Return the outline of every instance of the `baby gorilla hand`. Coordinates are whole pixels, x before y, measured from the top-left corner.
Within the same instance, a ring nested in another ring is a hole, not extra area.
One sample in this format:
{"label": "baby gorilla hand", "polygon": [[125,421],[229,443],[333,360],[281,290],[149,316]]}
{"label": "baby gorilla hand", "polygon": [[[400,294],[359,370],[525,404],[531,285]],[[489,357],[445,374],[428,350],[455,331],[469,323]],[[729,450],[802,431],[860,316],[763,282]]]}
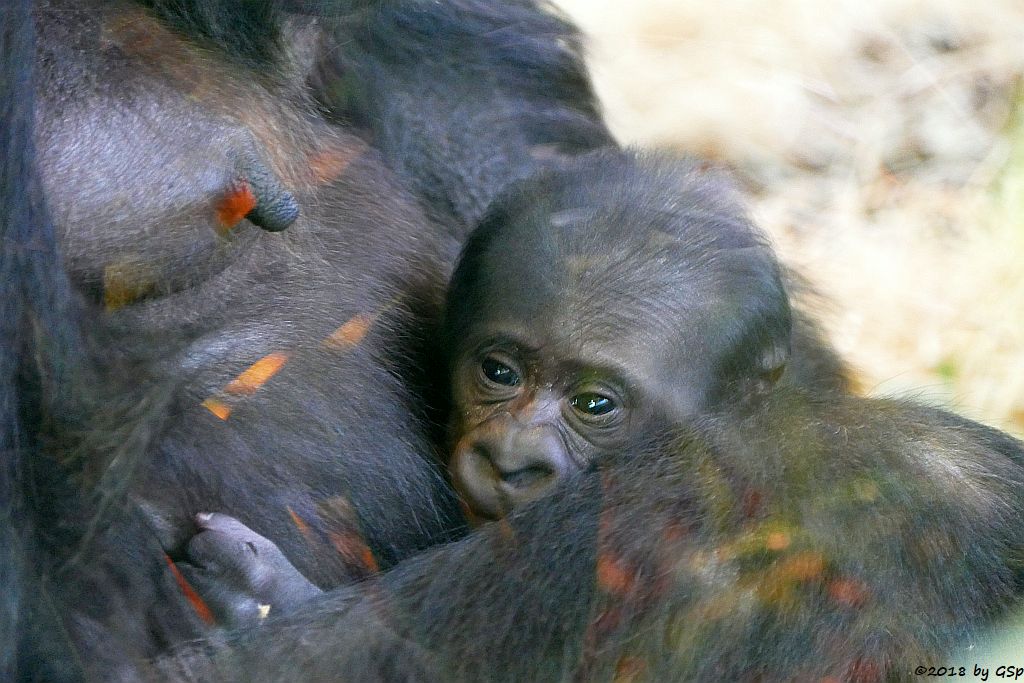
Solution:
{"label": "baby gorilla hand", "polygon": [[200,532],[187,543],[186,562],[178,565],[182,573],[211,609],[220,625],[234,627],[255,624],[270,614],[286,613],[322,591],[299,573],[273,542],[261,536],[230,516],[214,513],[200,513],[194,517]]}

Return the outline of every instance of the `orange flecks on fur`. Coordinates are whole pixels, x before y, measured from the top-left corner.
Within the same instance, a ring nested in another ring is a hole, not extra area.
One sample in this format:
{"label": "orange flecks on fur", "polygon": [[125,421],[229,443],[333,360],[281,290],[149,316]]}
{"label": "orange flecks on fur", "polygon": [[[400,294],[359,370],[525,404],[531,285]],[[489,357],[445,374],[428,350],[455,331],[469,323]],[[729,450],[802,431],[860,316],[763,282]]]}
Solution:
{"label": "orange flecks on fur", "polygon": [[741,505],[743,516],[748,519],[754,518],[760,514],[762,508],[763,496],[761,492],[755,489],[747,489],[743,495]]}
{"label": "orange flecks on fur", "polygon": [[130,291],[126,289],[106,285],[104,288],[104,304],[107,312],[113,312],[132,302],[133,298]]}
{"label": "orange flecks on fur", "polygon": [[368,572],[375,573],[379,571],[379,566],[371,550],[362,538],[353,532],[347,531],[338,532],[332,531],[327,533],[332,545],[345,562],[350,565],[357,565]]}
{"label": "orange flecks on fur", "polygon": [[820,578],[825,569],[825,559],[821,554],[809,551],[796,554],[790,558],[786,559],[780,567],[780,574],[786,578],[795,581],[805,581]]}
{"label": "orange flecks on fur", "polygon": [[127,261],[118,263],[112,263],[104,268],[103,282],[105,307],[108,312],[114,311],[139,299],[153,288],[153,278],[139,261]]}
{"label": "orange flecks on fur", "polygon": [[604,552],[598,557],[596,570],[598,585],[607,592],[617,594],[625,593],[631,588],[634,582],[633,573],[623,566],[621,561],[610,553]]}
{"label": "orange flecks on fur", "polygon": [[860,658],[850,667],[846,673],[845,680],[855,683],[880,683],[886,678],[884,668],[877,662],[864,658]]}
{"label": "orange flecks on fur", "polygon": [[232,410],[230,406],[214,398],[208,398],[202,402],[202,405],[210,411],[215,416],[222,420],[228,420]]}
{"label": "orange flecks on fur", "polygon": [[837,579],[828,583],[827,588],[828,595],[836,602],[842,605],[854,608],[861,606],[866,602],[870,594],[870,592],[866,585],[859,581],[851,579]]}
{"label": "orange flecks on fur", "polygon": [[175,580],[186,599],[196,612],[202,621],[209,625],[215,624],[215,619],[211,610],[205,602],[191,586],[176,566],[171,558],[165,554],[165,559]]}
{"label": "orange flecks on fur", "polygon": [[281,369],[288,360],[288,355],[281,352],[273,352],[261,358],[240,374],[223,389],[225,393],[233,395],[250,395],[254,393]]}
{"label": "orange flecks on fur", "polygon": [[314,153],[309,160],[310,173],[314,182],[318,184],[323,184],[339,178],[350,164],[353,158],[353,151],[339,147],[335,147]]}
{"label": "orange flecks on fur", "polygon": [[363,548],[362,559],[364,567],[372,572],[379,572],[379,566],[370,548],[364,542]]}
{"label": "orange flecks on fur", "polygon": [[112,264],[105,267],[103,276],[104,298],[105,307],[108,312],[116,310],[132,302],[134,298],[134,289],[129,283],[129,279],[122,264]]}
{"label": "orange flecks on fur", "polygon": [[368,573],[375,573],[380,569],[359,528],[358,516],[350,501],[345,496],[335,496],[319,503],[317,507],[318,515],[328,528],[328,537],[335,550],[348,565],[358,567]]}
{"label": "orange flecks on fur", "polygon": [[613,682],[616,683],[630,683],[642,677],[646,670],[646,662],[636,657],[624,656],[617,661]]}
{"label": "orange flecks on fur", "polygon": [[790,546],[791,540],[789,535],[783,532],[773,532],[768,535],[766,541],[766,549],[774,551],[780,551],[784,550]]}
{"label": "orange flecks on fur", "polygon": [[217,204],[216,211],[219,224],[225,229],[230,229],[234,227],[251,211],[257,206],[257,199],[249,185],[245,180],[237,180]]}
{"label": "orange flecks on fur", "polygon": [[311,530],[308,524],[289,506],[286,509],[294,525],[305,538],[309,540],[311,536]]}
{"label": "orange flecks on fur", "polygon": [[346,349],[355,346],[361,342],[370,328],[374,320],[374,316],[366,314],[358,314],[350,319],[329,335],[325,341],[328,345],[341,349]]}

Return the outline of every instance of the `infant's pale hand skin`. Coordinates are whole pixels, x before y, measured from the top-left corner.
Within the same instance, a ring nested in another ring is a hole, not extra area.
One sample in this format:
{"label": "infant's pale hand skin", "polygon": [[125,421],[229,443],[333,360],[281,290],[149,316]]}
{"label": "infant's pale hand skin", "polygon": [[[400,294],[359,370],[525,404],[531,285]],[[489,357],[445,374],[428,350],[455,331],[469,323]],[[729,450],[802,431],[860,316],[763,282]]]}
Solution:
{"label": "infant's pale hand skin", "polygon": [[210,608],[220,626],[233,627],[257,624],[267,616],[287,613],[311,598],[321,594],[321,590],[302,576],[273,542],[253,531],[235,518],[220,513],[199,513],[195,519],[199,532],[187,544],[185,561],[178,565],[181,572]]}

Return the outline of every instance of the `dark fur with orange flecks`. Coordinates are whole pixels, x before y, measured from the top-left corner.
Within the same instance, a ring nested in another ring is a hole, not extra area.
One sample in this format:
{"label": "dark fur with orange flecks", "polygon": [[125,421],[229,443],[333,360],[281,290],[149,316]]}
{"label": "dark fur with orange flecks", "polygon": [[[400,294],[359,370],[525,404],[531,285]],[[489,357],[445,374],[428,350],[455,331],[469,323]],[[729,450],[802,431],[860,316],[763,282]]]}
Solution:
{"label": "dark fur with orange flecks", "polygon": [[[186,649],[160,663],[163,672],[191,680],[295,680],[299,669],[307,680],[326,680],[343,672],[363,680],[542,681],[836,680],[863,683],[913,679],[915,667],[945,665],[956,651],[977,642],[984,627],[1020,601],[1024,580],[1024,444],[998,432],[944,412],[903,402],[834,396],[824,399],[785,387],[755,407],[700,421],[683,431],[624,452],[566,480],[553,493],[458,542],[428,552],[358,586],[306,598],[296,604],[265,598],[289,613],[211,643],[201,650]],[[232,567],[238,555],[226,540],[249,537],[219,520],[200,554],[213,566]],[[283,597],[304,581],[296,575],[274,587]]]}
{"label": "dark fur with orange flecks", "polygon": [[[176,554],[195,530],[193,514],[212,507],[234,513],[270,536],[325,587],[348,582],[465,531],[454,497],[432,457],[432,406],[425,390],[433,364],[425,343],[434,326],[463,218],[432,209],[444,227],[423,216],[429,198],[411,195],[380,156],[337,121],[373,116],[348,106],[346,73],[387,62],[392,40],[425,57],[413,61],[435,85],[465,64],[467,86],[488,69],[502,69],[508,89],[522,91],[524,117],[505,131],[526,130],[534,120],[525,92],[551,113],[563,106],[583,128],[602,131],[569,25],[531,2],[387,3],[79,2],[10,2],[3,14],[3,344],[2,390],[4,465],[0,502],[12,523],[3,525],[2,678],[57,680],[131,674],[133,664],[199,627],[162,551]],[[472,189],[478,203],[522,171],[496,162]],[[494,160],[520,153],[522,134],[492,138]],[[340,56],[338,52],[369,25],[377,41]],[[477,57],[451,62],[455,42]],[[411,104],[418,114],[444,100],[433,93],[431,103]],[[355,129],[384,147],[382,133]],[[479,97],[480,115],[488,115],[488,99]],[[464,171],[440,164],[431,173]]]}
{"label": "dark fur with orange flecks", "polygon": [[[736,423],[711,424],[680,446],[625,449],[603,478],[589,472],[508,520],[422,553],[464,533],[451,491],[430,456],[434,439],[423,391],[433,367],[428,344],[459,235],[506,182],[541,163],[606,140],[574,48],[576,34],[529,2],[403,0],[340,4],[358,12],[311,19],[316,2],[283,2],[267,10],[231,3],[41,2],[34,31],[26,0],[0,7],[0,240],[0,448],[0,584],[0,678],[7,680],[209,680],[440,679],[560,680],[635,676],[655,680],[744,676],[783,679],[807,673],[853,677],[891,671],[897,646],[931,655],[968,638],[1013,595],[1020,525],[1018,443],[968,421],[914,407],[848,400],[801,409],[784,401]],[[263,628],[209,639],[196,651],[153,667],[148,658],[201,629],[161,551],[178,552],[194,530],[193,514],[213,508],[235,515],[275,543],[322,587],[362,580]],[[241,181],[248,181],[275,229],[294,219],[283,233],[259,230],[260,214],[224,227],[216,209]],[[882,516],[860,507],[830,509],[824,491],[850,479],[853,491],[881,491]],[[443,106],[435,120],[419,120],[442,104],[473,102],[472,127]],[[779,449],[805,447],[815,468],[803,471]],[[239,48],[237,40],[274,36],[276,49]],[[520,93],[541,108],[509,119]],[[503,85],[493,112],[473,84],[488,92]],[[349,116],[369,145],[337,125]],[[479,137],[493,120],[520,122]],[[453,149],[441,148],[435,131],[452,132]],[[970,563],[953,559],[970,536]],[[761,521],[775,537],[758,548]],[[409,46],[394,71],[388,54]]]}
{"label": "dark fur with orange flecks", "polygon": [[[196,578],[218,613],[235,623],[253,623],[261,604],[282,615],[199,654],[186,650],[160,665],[195,676],[275,680],[298,658],[312,679],[358,670],[360,677],[438,680],[831,680],[868,682],[907,679],[917,666],[942,662],[1020,597],[1024,584],[1024,443],[951,414],[905,402],[865,399],[777,380],[788,355],[788,309],[772,255],[719,184],[692,166],[653,156],[608,152],[585,157],[571,170],[539,178],[506,197],[467,244],[449,294],[446,336],[454,395],[450,459],[477,463],[465,471],[452,464],[453,480],[474,514],[495,520],[464,540],[430,552],[352,588],[321,594],[264,538],[224,515],[213,515],[188,547]],[[573,392],[603,391],[619,417],[587,424],[569,405]],[[481,360],[505,363],[515,383],[489,383]],[[641,344],[659,363],[623,366]]]}
{"label": "dark fur with orange flecks", "polygon": [[255,2],[146,0],[142,1],[175,28],[220,51],[231,61],[274,72],[284,54],[294,57],[296,44],[304,41],[317,47],[303,54],[292,69],[305,76],[319,105],[332,120],[343,122],[369,140],[434,214],[460,236],[477,224],[490,202],[511,180],[528,176],[559,158],[612,144],[611,136],[604,125],[581,58],[581,40],[575,28],[551,6],[535,0],[451,0],[443,3],[426,0],[259,0]]}

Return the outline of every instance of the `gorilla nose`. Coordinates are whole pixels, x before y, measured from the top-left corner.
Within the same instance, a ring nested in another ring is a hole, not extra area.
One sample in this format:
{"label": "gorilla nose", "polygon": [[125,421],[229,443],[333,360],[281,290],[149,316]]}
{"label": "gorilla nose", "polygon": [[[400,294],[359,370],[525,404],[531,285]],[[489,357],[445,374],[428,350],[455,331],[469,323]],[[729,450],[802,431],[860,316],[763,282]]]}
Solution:
{"label": "gorilla nose", "polygon": [[488,517],[500,517],[516,507],[538,498],[554,487],[568,471],[569,460],[559,439],[545,429],[514,430],[505,433],[478,435],[484,437],[463,442],[453,455],[452,472],[457,486],[476,513]]}
{"label": "gorilla nose", "polygon": [[488,445],[488,456],[497,476],[499,489],[516,505],[530,501],[540,496],[557,483],[566,470],[566,459],[563,447],[555,435],[545,428],[524,430],[501,443]]}

